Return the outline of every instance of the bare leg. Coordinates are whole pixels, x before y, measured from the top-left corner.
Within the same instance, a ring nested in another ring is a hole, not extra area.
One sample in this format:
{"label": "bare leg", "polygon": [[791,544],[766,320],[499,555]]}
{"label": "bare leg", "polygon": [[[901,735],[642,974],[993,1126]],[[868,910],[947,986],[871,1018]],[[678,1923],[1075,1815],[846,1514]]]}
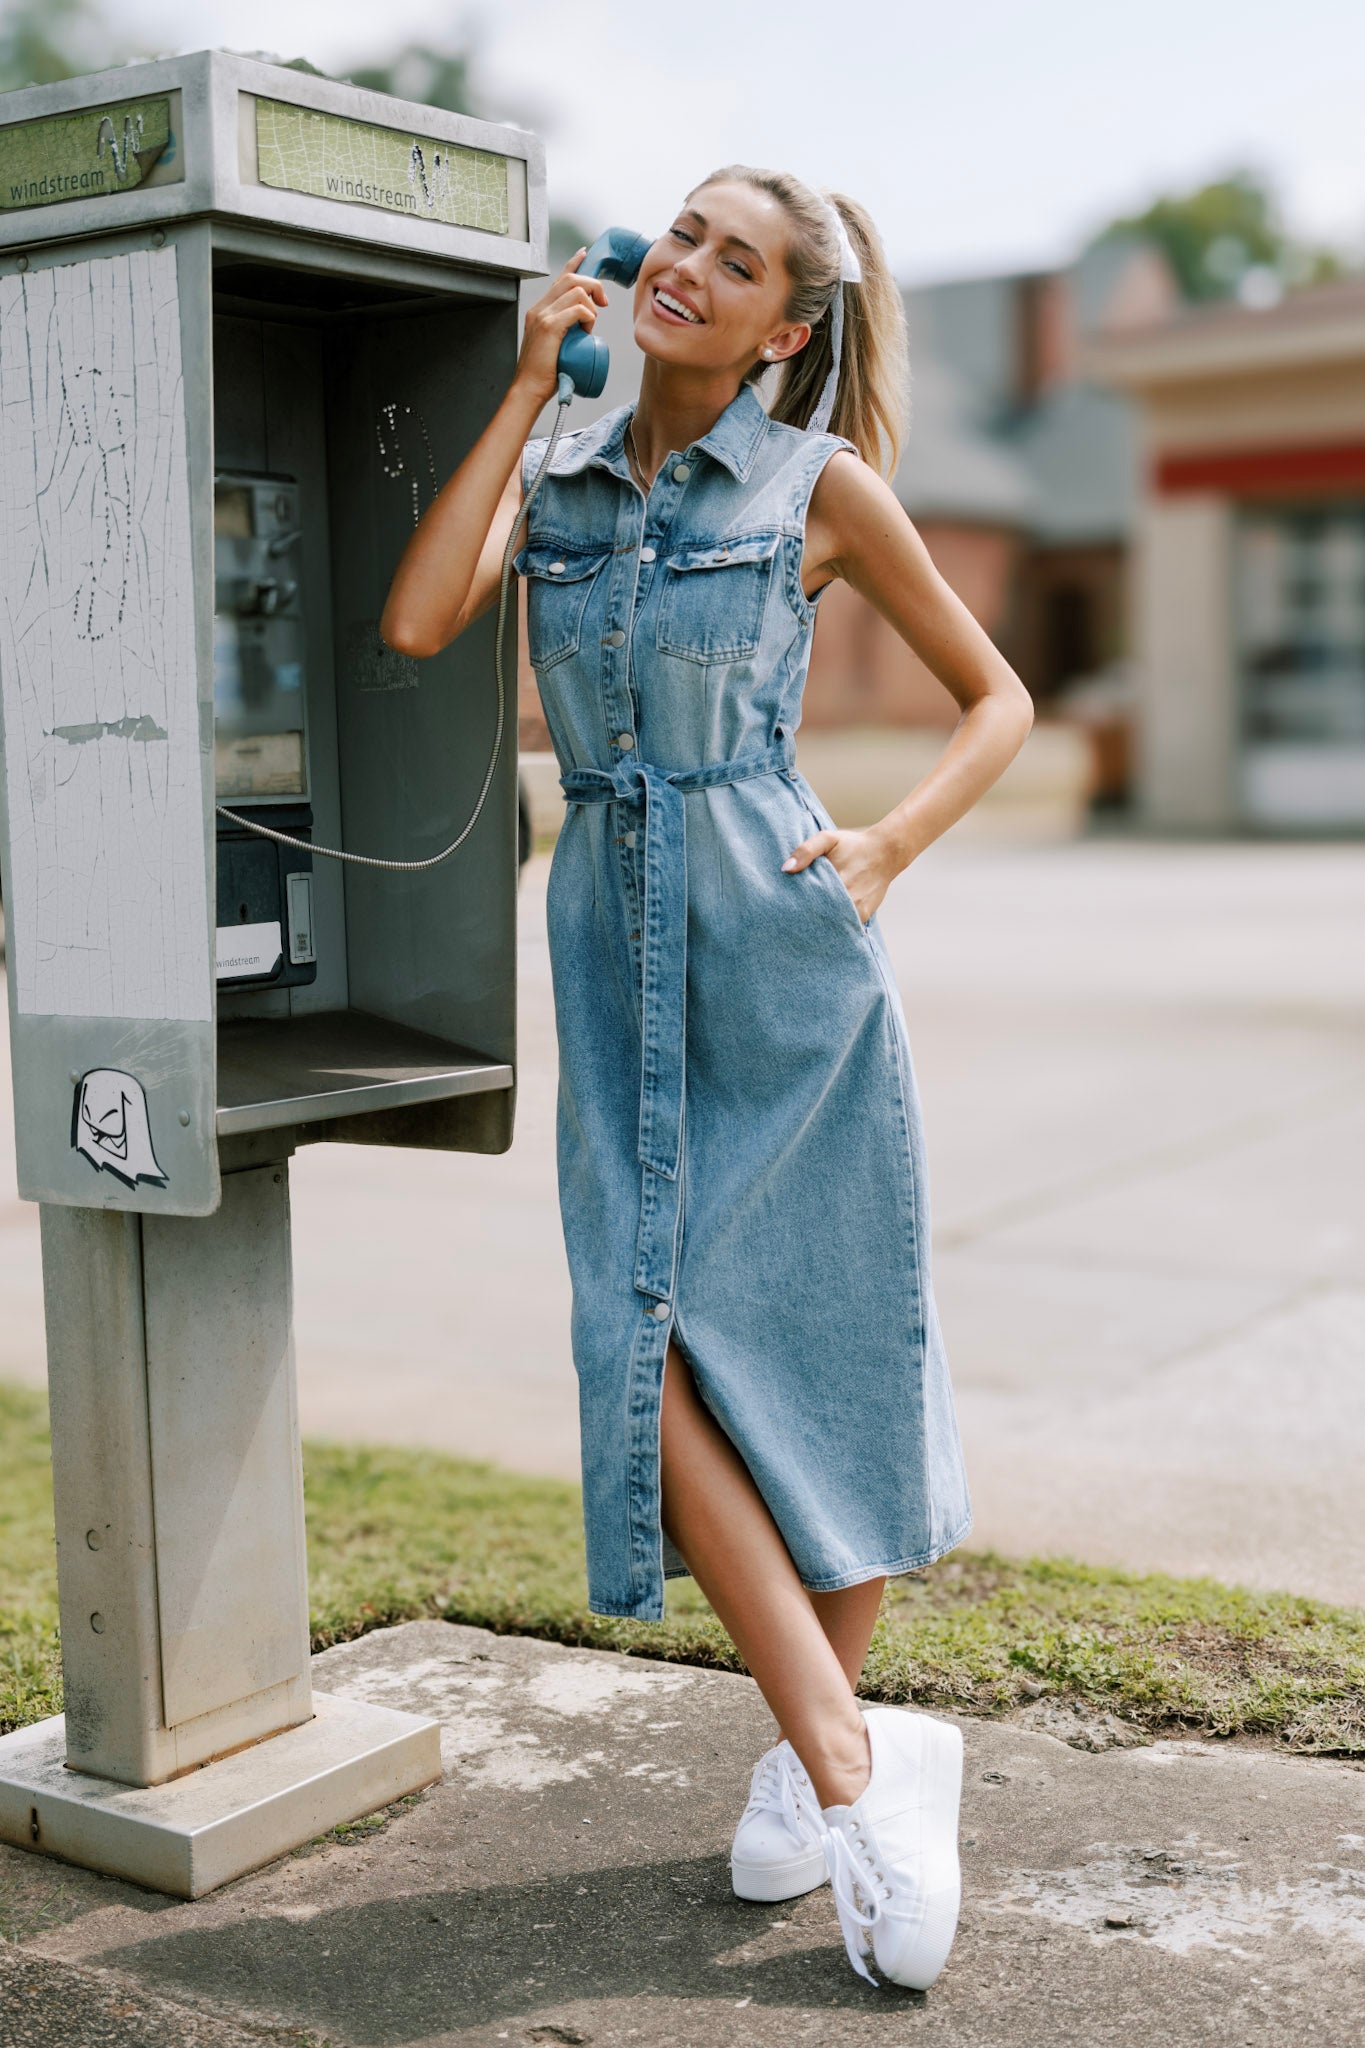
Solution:
{"label": "bare leg", "polygon": [[853,1586],[833,1591],[807,1594],[853,1689],[859,1684],[886,1583],[885,1575]]}
{"label": "bare leg", "polygon": [[[855,1695],[860,1681],[886,1582],[885,1575],[850,1587],[828,1592],[806,1593]],[[778,1740],[787,1732],[779,1724]]]}
{"label": "bare leg", "polygon": [[801,1582],[779,1531],[740,1456],[699,1397],[686,1361],[670,1342],[664,1378],[661,1432],[663,1525],[742,1656],[780,1727],[785,1730],[811,1779],[821,1805],[852,1803],[866,1787],[870,1774],[870,1754],[865,1726],[846,1670]]}

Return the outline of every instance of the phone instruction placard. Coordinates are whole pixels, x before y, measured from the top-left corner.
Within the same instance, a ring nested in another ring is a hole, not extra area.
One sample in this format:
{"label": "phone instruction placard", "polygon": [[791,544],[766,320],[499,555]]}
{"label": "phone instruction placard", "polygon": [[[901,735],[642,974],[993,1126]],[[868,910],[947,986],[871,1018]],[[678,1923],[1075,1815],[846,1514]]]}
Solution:
{"label": "phone instruction placard", "polygon": [[243,978],[265,978],[273,974],[281,962],[283,952],[281,929],[278,920],[230,926],[218,926],[216,933],[216,975],[220,982]]}
{"label": "phone instruction placard", "polygon": [[395,130],[320,111],[262,98],[255,101],[256,174],[260,183],[280,189],[503,235],[511,233],[507,158],[501,154]]}

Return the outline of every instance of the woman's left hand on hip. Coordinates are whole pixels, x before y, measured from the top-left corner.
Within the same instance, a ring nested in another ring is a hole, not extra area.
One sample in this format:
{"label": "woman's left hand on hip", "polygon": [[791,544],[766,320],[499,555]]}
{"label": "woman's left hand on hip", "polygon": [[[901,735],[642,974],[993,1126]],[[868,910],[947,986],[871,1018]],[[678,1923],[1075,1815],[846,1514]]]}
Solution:
{"label": "woman's left hand on hip", "polygon": [[889,860],[886,845],[872,829],[821,829],[799,843],[782,864],[783,872],[799,872],[820,857],[828,858],[854,903],[861,920],[866,923],[878,909],[897,870]]}

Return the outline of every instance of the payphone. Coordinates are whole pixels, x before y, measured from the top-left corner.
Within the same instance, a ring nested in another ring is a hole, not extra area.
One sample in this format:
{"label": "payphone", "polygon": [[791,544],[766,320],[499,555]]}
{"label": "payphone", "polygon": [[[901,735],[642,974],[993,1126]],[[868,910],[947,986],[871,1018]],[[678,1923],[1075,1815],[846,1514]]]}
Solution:
{"label": "payphone", "polygon": [[[0,1739],[0,1837],[190,1895],[438,1774],[437,1730],[417,1717],[312,1694],[290,1304],[288,1160],[301,1145],[328,1140],[498,1153],[510,1144],[515,1096],[516,756],[503,747],[490,618],[421,664],[388,649],[377,631],[388,583],[414,521],[478,435],[516,367],[519,279],[545,271],[544,151],[535,136],[224,53],[201,52],[0,98],[0,792],[19,1193],[41,1203],[66,1718]],[[313,847],[381,849],[385,867],[314,859]]]}

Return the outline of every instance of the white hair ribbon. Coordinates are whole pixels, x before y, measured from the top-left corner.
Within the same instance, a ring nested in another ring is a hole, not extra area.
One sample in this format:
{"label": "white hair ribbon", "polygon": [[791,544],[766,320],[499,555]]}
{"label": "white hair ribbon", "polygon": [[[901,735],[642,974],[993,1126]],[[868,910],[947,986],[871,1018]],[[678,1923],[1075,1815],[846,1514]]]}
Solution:
{"label": "white hair ribbon", "polygon": [[837,208],[828,200],[825,205],[835,230],[840,250],[840,271],[830,311],[832,362],[816,407],[807,425],[807,431],[826,432],[834,408],[841,363],[844,305],[843,286],[845,282],[862,282],[862,271],[860,261],[851,243],[843,220]]}

